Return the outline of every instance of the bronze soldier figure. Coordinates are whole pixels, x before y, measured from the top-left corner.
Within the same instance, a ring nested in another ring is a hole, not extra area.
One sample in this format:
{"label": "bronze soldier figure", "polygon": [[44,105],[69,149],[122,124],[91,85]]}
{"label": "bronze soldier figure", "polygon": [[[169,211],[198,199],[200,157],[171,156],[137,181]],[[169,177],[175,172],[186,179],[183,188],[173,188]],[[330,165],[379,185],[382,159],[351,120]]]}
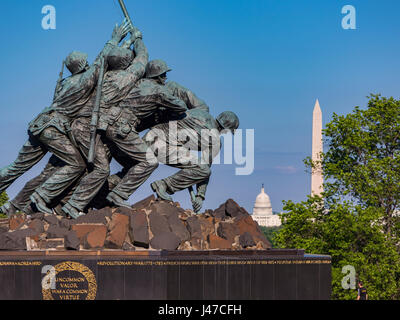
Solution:
{"label": "bronze soldier figure", "polygon": [[[148,52],[142,40],[142,35],[138,29],[132,33],[131,39],[125,43],[122,47],[111,50],[108,56],[108,66],[109,70],[105,75],[100,103],[101,109],[110,106],[118,105],[118,99],[122,99],[138,80],[143,77],[148,58]],[[72,196],[63,208],[63,212],[75,218],[83,211],[93,199],[104,184],[110,174],[109,164],[111,160],[109,152],[102,141],[98,140],[95,146],[95,155],[92,167],[92,171],[82,179]],[[91,114],[87,113],[74,121],[72,125],[72,132],[85,159],[88,159],[90,146],[90,119]],[[129,49],[132,44],[134,44],[134,51]],[[93,110],[93,103],[90,108]]]}
{"label": "bronze soldier figure", "polygon": [[[171,112],[182,114],[187,110],[186,104],[181,100],[173,96],[159,80],[167,70],[162,69],[149,71],[149,64],[143,66],[142,72],[146,72],[146,78],[139,80],[135,85],[135,80],[141,77],[120,71],[110,72],[104,82],[99,129],[103,131],[105,141],[110,148],[113,156],[118,162],[124,166],[126,173],[121,181],[107,196],[107,200],[111,203],[118,206],[128,206],[125,202],[148,178],[158,166],[158,161],[146,144],[139,135],[139,130],[143,130],[141,123],[162,109]],[[128,84],[135,86],[127,92]]]}
{"label": "bronze soldier figure", "polygon": [[0,190],[3,191],[7,188],[19,177],[40,161],[47,152],[51,152],[64,162],[65,166],[61,167],[31,195],[31,199],[40,211],[51,213],[47,205],[73,183],[86,170],[86,164],[82,157],[73,140],[70,127],[71,122],[82,112],[82,108],[92,96],[94,88],[98,79],[101,62],[118,43],[124,38],[131,28],[128,23],[124,23],[120,26],[115,28],[111,39],[90,68],[87,62],[87,55],[79,52],[72,52],[66,60],[66,65],[72,76],[64,80],[58,88],[51,106],[47,108],[34,120],[28,126],[29,139],[22,148],[17,158],[11,165],[0,170]]}
{"label": "bronze soldier figure", "polygon": [[[151,186],[154,192],[156,192],[159,198],[169,201],[172,201],[171,195],[177,192],[191,187],[197,184],[197,194],[193,200],[194,211],[198,212],[202,206],[211,174],[211,169],[212,160],[220,151],[220,134],[228,130],[233,133],[239,126],[239,118],[232,112],[224,112],[214,119],[209,112],[209,107],[191,91],[174,82],[168,82],[166,86],[172,94],[182,99],[187,105],[189,110],[186,113],[185,117],[168,123],[163,123],[155,126],[145,135],[144,139],[153,149],[159,162],[182,170],[169,177],[152,183]],[[190,153],[190,150],[203,152],[201,158]],[[164,82],[166,79],[166,75],[164,75]],[[170,132],[171,129],[177,132]]]}
{"label": "bronze soldier figure", "polygon": [[[175,121],[177,130],[187,130],[189,140],[180,140],[178,135],[168,133],[170,124],[157,125],[143,138],[151,144],[154,148],[154,137],[158,137],[157,149],[158,161],[172,167],[179,168],[182,170],[167,178],[152,183],[151,186],[154,192],[156,192],[159,198],[169,201],[173,201],[170,196],[177,192],[191,187],[197,184],[197,195],[193,202],[194,212],[199,212],[205,199],[206,192],[211,172],[212,159],[219,153],[220,149],[219,135],[227,130],[233,132],[239,127],[239,118],[232,112],[225,112],[221,114],[215,119],[204,109],[195,108],[187,111],[185,119]],[[190,153],[190,150],[203,152],[201,159]],[[210,135],[204,134],[204,130],[209,130]],[[164,134],[158,135],[157,130],[161,130]],[[162,142],[166,146],[164,150],[162,148]],[[160,138],[167,138],[160,142]],[[189,149],[186,148],[190,145]]]}

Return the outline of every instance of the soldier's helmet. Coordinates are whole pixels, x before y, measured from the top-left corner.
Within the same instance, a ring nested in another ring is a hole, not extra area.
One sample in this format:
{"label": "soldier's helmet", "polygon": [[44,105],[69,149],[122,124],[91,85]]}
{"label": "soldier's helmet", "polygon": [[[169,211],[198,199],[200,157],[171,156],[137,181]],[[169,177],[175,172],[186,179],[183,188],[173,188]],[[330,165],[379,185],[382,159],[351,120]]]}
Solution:
{"label": "soldier's helmet", "polygon": [[71,73],[73,75],[77,74],[81,72],[86,68],[88,55],[85,53],[74,51],[68,55],[65,62],[66,66]]}
{"label": "soldier's helmet", "polygon": [[125,70],[132,62],[134,58],[134,54],[133,54],[132,50],[120,47],[115,47],[117,48],[112,49],[109,54],[107,59],[109,70]]}
{"label": "soldier's helmet", "polygon": [[154,78],[159,76],[167,72],[171,71],[171,70],[167,65],[165,61],[161,60],[153,60],[148,63],[146,67],[146,78]]}
{"label": "soldier's helmet", "polygon": [[221,113],[217,118],[216,120],[220,125],[223,128],[227,130],[229,130],[234,134],[236,129],[238,129],[239,125],[239,120],[238,116],[234,113],[230,111],[228,111]]}

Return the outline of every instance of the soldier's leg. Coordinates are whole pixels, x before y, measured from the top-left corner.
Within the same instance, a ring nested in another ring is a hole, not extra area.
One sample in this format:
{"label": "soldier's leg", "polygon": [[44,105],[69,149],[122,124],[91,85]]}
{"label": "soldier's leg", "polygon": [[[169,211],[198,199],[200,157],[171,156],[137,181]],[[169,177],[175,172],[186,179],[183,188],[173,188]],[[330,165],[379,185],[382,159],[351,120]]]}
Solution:
{"label": "soldier's leg", "polygon": [[[90,209],[101,209],[105,207],[110,205],[106,198],[112,189],[114,189],[122,179],[123,176],[121,171],[121,173],[115,174],[108,177],[106,183],[102,186],[100,190],[86,208]],[[54,209],[57,213],[61,215],[65,215],[65,213],[62,209],[63,205],[65,205],[71,198],[74,192],[79,185],[80,181],[79,179],[76,183],[77,184],[75,188],[72,188],[70,192],[60,200],[60,204]],[[82,177],[84,178],[86,174]]]}
{"label": "soldier's leg", "polygon": [[42,199],[48,204],[54,199],[58,197],[82,175],[86,169],[86,164],[77,148],[72,143],[67,136],[63,134],[53,127],[51,127],[44,130],[40,136],[40,140],[48,149],[52,153],[66,164],[62,167],[58,168],[39,188],[37,188],[34,195],[38,195]]}
{"label": "soldier's leg", "polygon": [[107,138],[112,141],[112,143],[124,157],[129,157],[132,165],[121,181],[110,193],[108,200],[115,203],[113,204],[123,205],[123,201],[119,200],[128,200],[131,195],[144,183],[158,166],[158,162],[156,158],[147,145],[136,132],[132,131],[124,138],[122,138],[118,135],[116,127],[110,127],[107,131]]}
{"label": "soldier's leg", "polygon": [[94,198],[89,205],[89,208],[101,209],[109,205],[109,203],[106,199],[110,192],[112,190],[121,182],[123,175],[117,174],[115,174],[108,177],[107,181],[100,190]]}
{"label": "soldier's leg", "polygon": [[50,209],[51,207],[53,211],[56,215],[67,216],[65,212],[62,209],[65,205],[71,198],[73,194],[79,185],[81,180],[88,174],[87,170],[71,185],[58,197],[52,200],[52,201],[49,205]]}
{"label": "soldier's leg", "polygon": [[[154,182],[152,185],[153,190],[162,198],[166,200],[170,200],[170,198],[164,194],[166,192],[171,195],[179,191],[184,190],[190,187],[201,183],[209,178],[211,174],[211,170],[209,164],[201,164],[200,159],[183,147],[179,146],[163,151],[162,149],[157,152],[157,157],[160,162],[172,167],[182,169],[173,175],[164,179]],[[168,157],[164,157],[167,152]]]}
{"label": "soldier's leg", "polygon": [[30,137],[28,141],[24,145],[20,151],[17,158],[13,163],[6,167],[0,170],[0,193],[6,190],[13,182],[30,169],[40,161],[44,157],[47,152],[46,148],[34,138]]}
{"label": "soldier's leg", "polygon": [[209,165],[172,165],[174,167],[183,169],[171,176],[164,179],[163,180],[167,186],[168,193],[173,194],[179,191],[184,190],[190,187],[198,184],[208,179],[211,175],[211,171]]}
{"label": "soldier's leg", "polygon": [[53,155],[44,169],[38,176],[26,183],[24,187],[13,200],[10,201],[11,204],[20,211],[29,214],[33,213],[31,206],[31,202],[30,197],[37,188],[43,183],[59,168],[65,164],[63,162]]}
{"label": "soldier's leg", "polygon": [[[90,172],[82,178],[79,185],[74,192],[72,196],[63,209],[68,214],[74,211],[84,212],[84,210],[98,193],[107,180],[110,174],[110,162],[109,155],[102,141],[100,139],[96,145],[94,162]],[[76,139],[80,149],[87,159],[90,147],[90,131],[89,129],[90,119],[77,119],[72,126],[73,133]]]}

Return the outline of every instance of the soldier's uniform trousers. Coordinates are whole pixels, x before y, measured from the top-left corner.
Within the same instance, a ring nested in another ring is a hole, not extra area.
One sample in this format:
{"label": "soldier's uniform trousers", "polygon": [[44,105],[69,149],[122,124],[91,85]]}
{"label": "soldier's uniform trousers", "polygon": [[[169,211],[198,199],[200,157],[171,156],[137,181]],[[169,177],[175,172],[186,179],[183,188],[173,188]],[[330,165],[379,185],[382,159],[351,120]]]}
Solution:
{"label": "soldier's uniform trousers", "polygon": [[[98,193],[105,183],[110,174],[110,162],[111,160],[109,151],[98,135],[95,148],[95,156],[93,166],[89,169],[88,174],[83,177],[74,191],[71,198],[67,202],[82,213],[85,209]],[[88,117],[83,117],[75,120],[71,126],[73,135],[79,148],[86,160],[88,157],[90,146],[90,125],[91,119]]]}
{"label": "soldier's uniform trousers", "polygon": [[[173,194],[179,191],[184,190],[194,185],[200,186],[204,183],[207,184],[211,175],[211,169],[209,164],[202,164],[201,159],[185,147],[174,141],[168,141],[168,131],[162,131],[165,133],[158,136],[159,129],[156,130],[152,129],[143,138],[152,149],[156,156],[159,162],[172,167],[182,169],[175,174],[162,180],[167,184],[167,193]],[[156,140],[153,138],[157,137]]]}
{"label": "soldier's uniform trousers", "polygon": [[0,191],[4,191],[18,178],[34,166],[49,152],[53,153],[58,158],[64,162],[64,166],[60,167],[52,173],[50,177],[35,190],[43,199],[46,203],[50,203],[79,178],[79,176],[86,170],[86,165],[80,153],[67,136],[56,128],[51,126],[42,130],[39,135],[33,136],[30,132],[30,138],[24,145],[20,151],[16,160],[10,165],[0,170]]}
{"label": "soldier's uniform trousers", "polygon": [[112,155],[124,168],[124,174],[122,179],[112,191],[126,201],[150,176],[159,166],[157,159],[152,151],[142,139],[136,131],[135,123],[136,119],[129,110],[122,110],[118,117],[113,117],[111,121],[105,126],[105,141],[110,150]]}
{"label": "soldier's uniform trousers", "polygon": [[59,159],[53,155],[47,164],[42,172],[36,177],[27,182],[21,191],[16,195],[14,199],[9,202],[21,212],[28,214],[34,213],[32,210],[30,197],[38,187],[42,184],[59,168],[65,165],[64,162]]}

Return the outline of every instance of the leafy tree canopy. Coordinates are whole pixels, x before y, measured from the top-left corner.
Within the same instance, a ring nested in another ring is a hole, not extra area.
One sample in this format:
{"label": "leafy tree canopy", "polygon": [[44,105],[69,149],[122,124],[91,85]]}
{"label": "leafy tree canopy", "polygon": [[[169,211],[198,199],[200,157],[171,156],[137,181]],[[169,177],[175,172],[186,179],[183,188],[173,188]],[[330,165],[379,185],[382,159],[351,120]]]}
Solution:
{"label": "leafy tree canopy", "polygon": [[6,203],[9,199],[6,193],[4,192],[0,194],[0,206],[1,206]]}
{"label": "leafy tree canopy", "polygon": [[[0,206],[1,206],[6,203],[9,199],[6,193],[4,192],[0,194]],[[0,217],[4,217],[3,218],[7,216],[3,215],[0,214]]]}
{"label": "leafy tree canopy", "polygon": [[342,267],[349,265],[355,266],[358,278],[366,285],[370,299],[400,299],[400,131],[400,101],[371,94],[366,110],[356,107],[351,114],[343,116],[333,115],[332,121],[327,124],[324,134],[326,151],[321,155],[321,161],[316,163],[309,158],[304,161],[307,167],[312,170],[322,166],[325,180],[323,198],[310,196],[306,201],[296,204],[291,201],[284,202],[283,226],[276,239],[278,245],[285,248],[303,248],[310,253],[327,254],[332,255],[333,279],[333,299],[354,299],[356,295],[355,291],[343,289],[341,283],[343,278]]}

